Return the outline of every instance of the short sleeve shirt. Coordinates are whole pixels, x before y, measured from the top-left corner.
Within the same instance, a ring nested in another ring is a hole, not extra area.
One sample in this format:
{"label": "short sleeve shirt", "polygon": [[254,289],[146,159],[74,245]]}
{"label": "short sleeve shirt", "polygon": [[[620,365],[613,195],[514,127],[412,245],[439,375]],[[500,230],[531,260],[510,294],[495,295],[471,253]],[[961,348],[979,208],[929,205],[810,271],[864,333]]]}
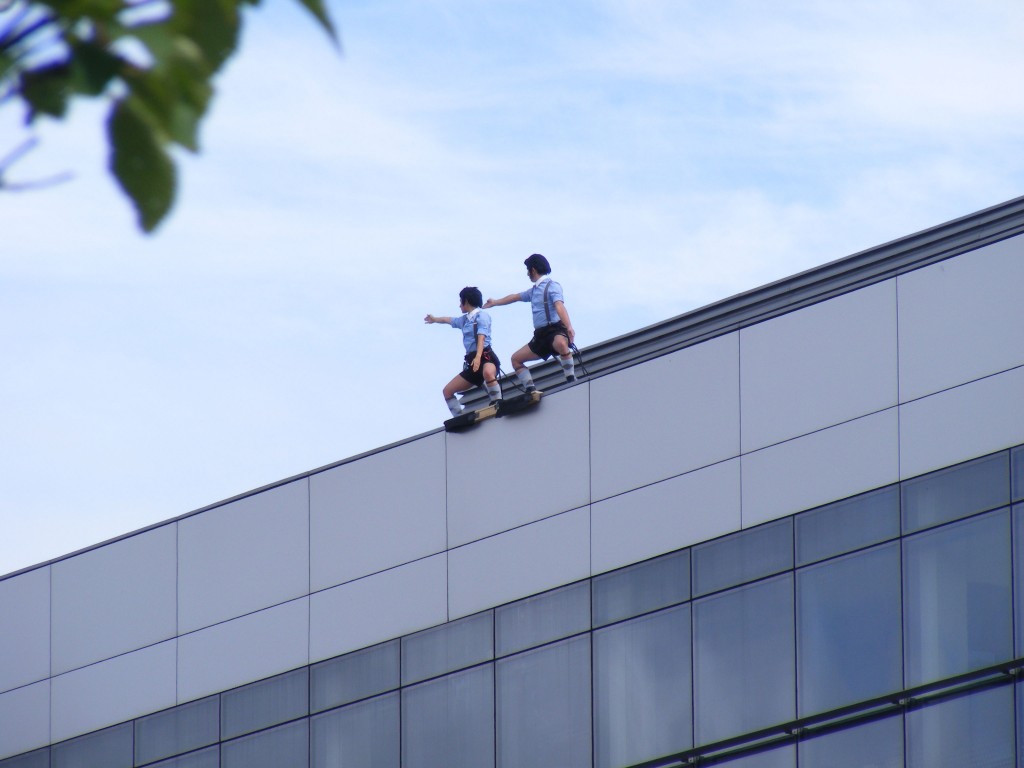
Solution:
{"label": "short sleeve shirt", "polygon": [[[520,301],[531,303],[534,328],[540,328],[553,323],[559,322],[560,318],[555,310],[555,302],[564,301],[562,286],[548,277],[543,277],[529,289],[518,294]],[[547,286],[547,308],[544,301],[545,286]]]}
{"label": "short sleeve shirt", "polygon": [[[491,346],[491,319],[488,313],[479,309],[475,309],[471,312],[451,319],[452,327],[463,330],[463,342],[467,353],[475,353],[477,348],[476,335],[481,334],[485,335],[484,344],[485,348]],[[474,330],[474,321],[476,326]]]}

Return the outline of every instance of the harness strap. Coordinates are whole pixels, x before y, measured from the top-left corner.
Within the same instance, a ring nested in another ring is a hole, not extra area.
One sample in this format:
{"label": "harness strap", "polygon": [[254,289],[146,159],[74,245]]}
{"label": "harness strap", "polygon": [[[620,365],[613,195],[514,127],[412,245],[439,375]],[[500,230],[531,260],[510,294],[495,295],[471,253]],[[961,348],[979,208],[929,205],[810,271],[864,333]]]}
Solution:
{"label": "harness strap", "polygon": [[551,313],[548,301],[548,294],[551,281],[550,279],[544,282],[543,301],[546,320],[548,325],[552,324]]}

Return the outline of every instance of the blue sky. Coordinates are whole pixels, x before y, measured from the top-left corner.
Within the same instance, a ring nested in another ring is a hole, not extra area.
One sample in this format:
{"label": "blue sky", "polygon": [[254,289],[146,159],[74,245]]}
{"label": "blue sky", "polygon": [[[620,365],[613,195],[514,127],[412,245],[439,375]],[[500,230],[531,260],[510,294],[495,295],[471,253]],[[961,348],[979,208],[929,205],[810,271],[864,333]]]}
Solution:
{"label": "blue sky", "polygon": [[[4,363],[0,386],[0,575],[435,427],[447,416],[439,389],[459,369],[459,334],[421,321],[424,313],[455,314],[458,290],[469,283],[496,297],[526,287],[521,259],[535,251],[549,255],[583,347],[1024,193],[1024,5],[1015,0],[758,3],[702,0],[480,3],[461,0],[331,1],[344,49],[340,55],[296,3],[275,0],[248,14],[242,50],[223,72],[198,157],[182,156],[179,205],[153,238],[137,234],[130,210],[106,173],[100,106],[81,102],[66,122],[39,125],[39,147],[11,175],[24,180],[73,170],[74,181],[45,191],[0,196],[0,334]],[[495,347],[505,359],[530,336],[529,310],[519,305],[495,310]],[[0,106],[0,155],[23,138],[18,110]]]}

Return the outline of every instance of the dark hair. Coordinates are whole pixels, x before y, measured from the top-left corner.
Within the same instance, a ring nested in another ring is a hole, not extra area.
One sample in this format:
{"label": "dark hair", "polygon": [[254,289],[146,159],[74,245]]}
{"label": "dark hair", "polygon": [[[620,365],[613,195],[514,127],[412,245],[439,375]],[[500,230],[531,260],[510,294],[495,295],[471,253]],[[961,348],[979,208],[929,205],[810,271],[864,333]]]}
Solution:
{"label": "dark hair", "polygon": [[550,265],[548,261],[543,255],[535,253],[524,260],[524,263],[528,269],[532,268],[542,275],[549,274],[551,271]]}
{"label": "dark hair", "polygon": [[474,308],[481,307],[483,303],[482,294],[478,287],[465,287],[459,292],[460,301],[468,303]]}

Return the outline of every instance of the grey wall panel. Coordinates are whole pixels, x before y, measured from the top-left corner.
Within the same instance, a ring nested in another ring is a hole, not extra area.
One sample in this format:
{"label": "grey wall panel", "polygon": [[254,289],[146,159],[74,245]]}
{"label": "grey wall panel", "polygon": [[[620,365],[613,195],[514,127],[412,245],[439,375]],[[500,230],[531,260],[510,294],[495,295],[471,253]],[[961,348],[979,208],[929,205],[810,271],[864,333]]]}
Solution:
{"label": "grey wall panel", "polygon": [[0,582],[0,623],[0,692],[48,678],[50,673],[50,567],[43,567]]}
{"label": "grey wall panel", "polygon": [[318,661],[448,621],[447,600],[447,554],[442,553],[311,595],[310,651],[311,661]]}
{"label": "grey wall panel", "polygon": [[184,633],[308,594],[309,572],[308,480],[302,479],[182,520],[179,524],[179,631]]}
{"label": "grey wall panel", "polygon": [[439,432],[315,475],[310,478],[311,587],[314,591],[332,586],[445,550],[446,542],[445,452],[444,435]]}
{"label": "grey wall panel", "polygon": [[903,477],[910,477],[1024,442],[1024,367],[1016,369],[938,393],[900,406],[901,450],[901,472]]}
{"label": "grey wall panel", "polygon": [[169,524],[56,563],[52,567],[52,672],[56,674],[174,637],[176,633],[176,524]]}
{"label": "grey wall panel", "polygon": [[1020,299],[1024,278],[1024,236],[1018,236],[899,277],[900,399],[904,402],[1024,364],[1024,302]]}
{"label": "grey wall panel", "polygon": [[182,636],[178,640],[178,703],[182,703],[308,664],[309,598],[302,598]]}
{"label": "grey wall panel", "polygon": [[899,433],[897,408],[884,411],[742,456],[742,491],[743,527],[750,526],[894,482],[899,478]]}
{"label": "grey wall panel", "polygon": [[590,576],[590,534],[589,507],[584,507],[449,551],[449,603],[452,619]]}
{"label": "grey wall panel", "polygon": [[897,402],[896,283],[890,280],[779,317],[740,331],[741,359],[742,441],[744,453],[895,405]]}
{"label": "grey wall panel", "polygon": [[50,742],[50,681],[47,680],[0,694],[0,759],[45,746]]}
{"label": "grey wall panel", "polygon": [[737,530],[741,527],[740,502],[740,460],[736,458],[596,503],[592,507],[592,573],[600,573]]}
{"label": "grey wall panel", "polygon": [[52,681],[52,738],[55,742],[128,720],[137,716],[174,706],[176,702],[176,639],[165,642],[54,677]]}
{"label": "grey wall panel", "polygon": [[597,500],[739,455],[739,334],[733,333],[595,380],[591,384],[591,448],[593,499]]}
{"label": "grey wall panel", "polygon": [[[537,407],[517,416],[490,420],[467,432],[446,434],[449,538],[449,546],[456,546],[589,503],[590,481],[589,452],[589,385],[580,385],[544,398]],[[484,486],[491,492],[482,493]]]}

